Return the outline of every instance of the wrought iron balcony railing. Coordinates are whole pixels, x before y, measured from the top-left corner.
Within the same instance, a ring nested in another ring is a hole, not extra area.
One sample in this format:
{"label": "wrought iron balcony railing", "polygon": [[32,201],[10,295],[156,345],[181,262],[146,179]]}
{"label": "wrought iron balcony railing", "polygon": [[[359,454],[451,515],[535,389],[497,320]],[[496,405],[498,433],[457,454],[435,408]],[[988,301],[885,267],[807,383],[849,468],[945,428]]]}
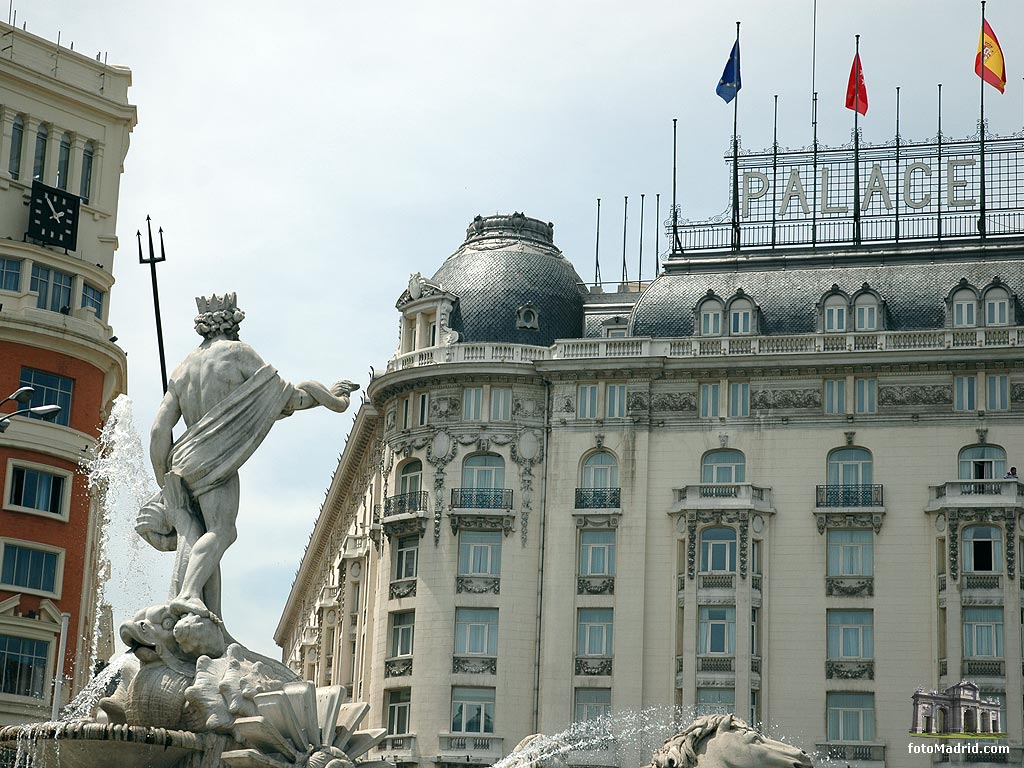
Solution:
{"label": "wrought iron balcony railing", "polygon": [[429,505],[429,491],[419,491],[415,492],[402,494],[391,496],[386,499],[384,505],[384,517],[400,514],[413,513],[423,510],[427,510]]}
{"label": "wrought iron balcony railing", "polygon": [[1005,676],[1005,662],[1001,659],[990,658],[986,659],[969,658],[963,660],[962,667],[962,675],[973,675],[997,677],[1001,677]]}
{"label": "wrought iron balcony railing", "polygon": [[817,485],[816,490],[816,507],[876,507],[883,506],[883,486],[879,484],[844,484],[842,485]]}
{"label": "wrought iron balcony railing", "polygon": [[452,488],[451,507],[458,509],[501,509],[508,510],[512,508],[513,491],[509,489],[467,488]]}
{"label": "wrought iron balcony railing", "polygon": [[699,574],[699,588],[704,589],[735,589],[736,578],[734,573],[709,573],[707,574]]}
{"label": "wrought iron balcony railing", "polygon": [[885,746],[876,744],[855,744],[821,743],[816,745],[817,753],[830,760],[876,762],[885,763]]}
{"label": "wrought iron balcony railing", "polygon": [[575,509],[618,509],[621,505],[621,488],[575,488]]}
{"label": "wrought iron balcony railing", "polygon": [[697,661],[698,672],[734,672],[734,656],[708,655],[710,656],[698,656]]}
{"label": "wrought iron balcony railing", "polygon": [[964,573],[962,581],[962,589],[979,590],[1001,590],[1002,586],[1001,581],[1001,575],[997,574]]}

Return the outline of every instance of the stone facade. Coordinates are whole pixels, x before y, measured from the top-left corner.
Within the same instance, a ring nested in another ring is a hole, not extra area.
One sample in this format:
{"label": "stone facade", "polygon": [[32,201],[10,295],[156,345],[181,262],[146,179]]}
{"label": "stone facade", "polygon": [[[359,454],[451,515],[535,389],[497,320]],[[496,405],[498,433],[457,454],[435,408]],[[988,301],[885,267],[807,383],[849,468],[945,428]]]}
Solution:
{"label": "stone facade", "polygon": [[[923,680],[942,691],[967,676],[1000,705],[1010,744],[1020,747],[1022,735],[1019,528],[1024,486],[1003,477],[1024,453],[1020,320],[985,325],[988,301],[1016,306],[1024,255],[1019,241],[867,252],[761,254],[738,268],[732,257],[670,258],[653,284],[614,294],[615,312],[629,319],[626,329],[590,318],[607,313],[613,295],[590,291],[572,337],[535,345],[524,343],[516,312],[530,297],[503,291],[502,253],[514,251],[519,280],[528,285],[554,258],[539,224],[517,237],[512,216],[474,221],[465,248],[476,247],[475,284],[428,280],[437,290],[400,301],[403,335],[398,352],[371,384],[277,630],[285,660],[317,682],[347,684],[370,703],[375,724],[393,729],[378,753],[399,763],[492,763],[530,732],[559,733],[581,716],[676,704],[690,714],[726,707],[810,750],[867,764],[916,765],[906,751],[906,703]],[[460,328],[493,335],[447,343],[429,329],[446,312]],[[756,333],[731,334],[731,311],[757,311]],[[958,302],[974,302],[978,323],[968,327],[946,319]],[[627,766],[647,759],[616,748],[601,759]],[[814,319],[842,292],[844,315]],[[458,314],[487,298],[487,322]],[[890,295],[912,273],[913,301]],[[542,329],[550,295],[536,299]],[[568,755],[570,764],[592,763],[593,755]],[[352,570],[366,586],[354,596]],[[343,616],[341,632],[327,618]]]}

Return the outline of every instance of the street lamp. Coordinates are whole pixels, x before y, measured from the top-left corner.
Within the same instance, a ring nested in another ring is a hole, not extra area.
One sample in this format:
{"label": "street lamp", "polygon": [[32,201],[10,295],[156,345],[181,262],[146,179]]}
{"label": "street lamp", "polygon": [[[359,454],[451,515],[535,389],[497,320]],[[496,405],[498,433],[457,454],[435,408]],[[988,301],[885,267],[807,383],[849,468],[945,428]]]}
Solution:
{"label": "street lamp", "polygon": [[[0,415],[0,434],[4,433],[12,418],[18,415],[29,414],[44,417],[54,416],[61,411],[61,406],[52,404],[32,407],[24,407],[9,414]],[[0,406],[9,401],[14,401],[23,406],[27,406],[36,392],[32,387],[22,387],[0,402]]]}

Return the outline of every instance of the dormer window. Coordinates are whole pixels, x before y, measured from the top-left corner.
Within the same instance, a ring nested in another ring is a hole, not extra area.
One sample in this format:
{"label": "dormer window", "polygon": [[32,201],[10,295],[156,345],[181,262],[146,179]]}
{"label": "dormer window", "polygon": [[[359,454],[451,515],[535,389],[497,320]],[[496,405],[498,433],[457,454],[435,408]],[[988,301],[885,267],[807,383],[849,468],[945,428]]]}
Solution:
{"label": "dormer window", "polygon": [[847,302],[845,297],[841,295],[833,295],[826,298],[823,313],[823,327],[826,332],[845,332],[847,328]]}
{"label": "dormer window", "polygon": [[604,320],[601,324],[604,338],[622,338],[628,336],[628,317],[617,315]]}
{"label": "dormer window", "polygon": [[865,290],[855,296],[854,303],[854,318],[855,330],[859,332],[870,332],[880,330],[881,326],[880,319],[881,308],[877,296],[872,292]]}
{"label": "dormer window", "polygon": [[710,289],[705,298],[701,300],[696,309],[699,332],[701,336],[721,336],[723,331],[724,304]]}
{"label": "dormer window", "polygon": [[1010,324],[1010,298],[1008,292],[1000,286],[994,286],[986,290],[984,296],[984,317],[986,326],[1004,326]]}
{"label": "dormer window", "polygon": [[952,305],[953,327],[975,327],[977,323],[976,317],[977,297],[973,289],[967,288],[962,288],[954,293],[952,300]]}
{"label": "dormer window", "polygon": [[734,335],[750,334],[752,325],[751,319],[752,317],[752,312],[749,306],[734,306],[730,311],[730,333]]}

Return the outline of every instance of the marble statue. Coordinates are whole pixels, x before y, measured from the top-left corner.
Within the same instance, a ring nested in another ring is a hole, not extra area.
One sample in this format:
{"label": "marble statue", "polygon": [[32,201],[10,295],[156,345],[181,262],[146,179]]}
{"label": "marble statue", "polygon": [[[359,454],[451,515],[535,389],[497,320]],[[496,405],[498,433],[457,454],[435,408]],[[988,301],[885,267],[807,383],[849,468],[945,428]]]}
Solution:
{"label": "marble statue", "polygon": [[[344,380],[329,388],[310,380],[296,385],[289,384],[247,344],[239,340],[238,331],[245,314],[237,307],[235,293],[196,299],[199,311],[194,328],[205,340],[172,371],[165,396],[159,406],[151,432],[150,456],[160,491],[143,508],[137,522],[137,532],[157,549],[178,551],[169,606],[177,615],[221,616],[219,564],[226,550],[235,541],[239,501],[239,469],[265,438],[275,421],[297,411],[321,405],[339,413],[347,409],[350,395],[359,386]],[[177,442],[172,439],[172,428],[182,419],[187,429]]]}
{"label": "marble statue", "polygon": [[684,730],[666,741],[652,757],[651,768],[775,768],[812,768],[812,762],[809,756],[797,747],[765,737],[762,733],[732,714],[714,714],[700,717]]}

